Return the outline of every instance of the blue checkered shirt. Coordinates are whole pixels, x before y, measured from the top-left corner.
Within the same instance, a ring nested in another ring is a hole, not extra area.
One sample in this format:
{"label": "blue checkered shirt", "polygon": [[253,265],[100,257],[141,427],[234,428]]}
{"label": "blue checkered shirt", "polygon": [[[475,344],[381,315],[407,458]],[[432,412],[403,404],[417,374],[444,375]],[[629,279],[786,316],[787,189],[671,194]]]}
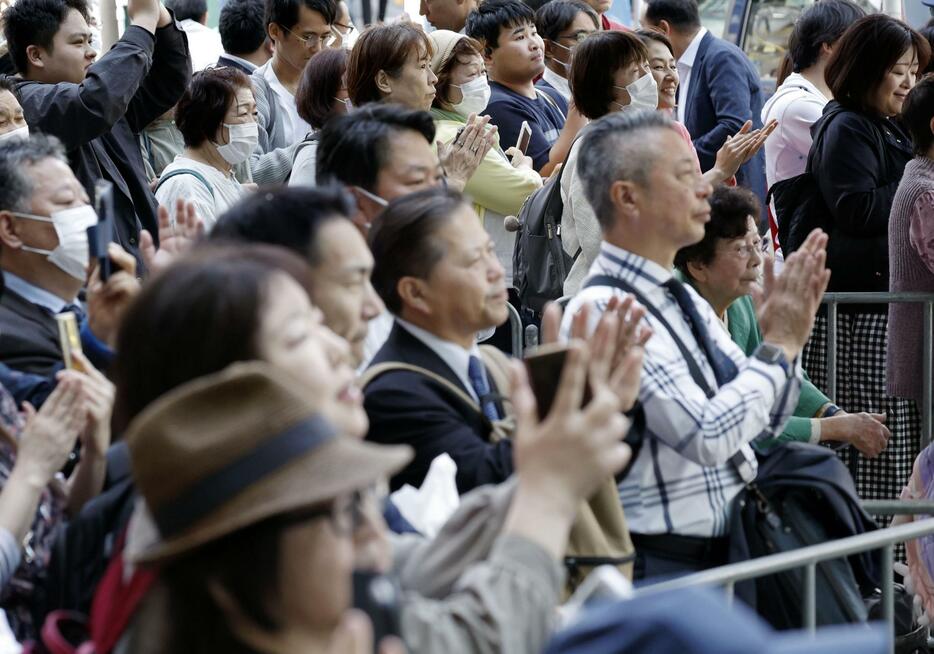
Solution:
{"label": "blue checkered shirt", "polygon": [[[727,535],[729,504],[745,485],[730,458],[741,450],[754,467],[755,462],[749,443],[762,436],[777,436],[797,404],[802,376],[799,364],[790,380],[781,365],[771,365],[745,355],[724,330],[710,305],[691,288],[687,287],[715,344],[736,363],[740,373],[709,399],[702,388],[695,383],[677,345],[665,327],[648,313],[644,321],[655,331],[646,348],[639,400],[645,412],[645,440],[631,469],[618,488],[631,532],[643,534],[671,533],[705,537]],[[655,263],[605,242],[588,275],[606,275],[619,278],[642,293],[660,311],[694,356],[711,388],[717,388],[714,373],[673,296],[661,284],[672,277],[672,272]],[[625,296],[623,291],[611,287],[597,286],[584,289],[569,302],[561,332],[566,336],[573,316],[584,303],[592,303],[591,330],[613,295]]]}

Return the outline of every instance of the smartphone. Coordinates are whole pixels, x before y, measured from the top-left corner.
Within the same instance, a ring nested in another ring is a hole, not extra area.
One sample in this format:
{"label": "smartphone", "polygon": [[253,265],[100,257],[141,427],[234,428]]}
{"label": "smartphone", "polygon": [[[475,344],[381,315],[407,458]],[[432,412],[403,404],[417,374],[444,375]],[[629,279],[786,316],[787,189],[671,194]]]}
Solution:
{"label": "smartphone", "polygon": [[98,223],[87,228],[90,258],[98,260],[100,280],[105,283],[113,271],[113,264],[108,253],[108,244],[113,241],[114,233],[114,213],[113,184],[105,180],[100,180],[95,186],[95,193],[96,211],[98,215]]}
{"label": "smartphone", "polygon": [[515,148],[524,155],[527,151],[531,136],[531,129],[527,121],[523,121],[521,125],[518,139]]}
{"label": "smartphone", "polygon": [[395,636],[400,637],[400,605],[401,593],[395,582],[387,576],[376,572],[357,570],[352,573],[353,593],[353,603],[354,607],[363,611],[369,618],[372,623],[374,654],[378,654],[380,641],[387,636]]}
{"label": "smartphone", "polygon": [[[544,420],[550,411],[555,399],[560,383],[563,370],[568,354],[568,346],[556,343],[538,347],[535,352],[524,359],[532,391],[536,399],[538,414],[540,419]],[[591,390],[588,383],[585,387],[583,402],[586,406],[592,396]]]}
{"label": "smartphone", "polygon": [[74,312],[63,312],[55,316],[59,333],[59,340],[66,369],[77,370],[82,371],[83,370],[74,358],[73,353],[82,351],[79,330],[76,318]]}

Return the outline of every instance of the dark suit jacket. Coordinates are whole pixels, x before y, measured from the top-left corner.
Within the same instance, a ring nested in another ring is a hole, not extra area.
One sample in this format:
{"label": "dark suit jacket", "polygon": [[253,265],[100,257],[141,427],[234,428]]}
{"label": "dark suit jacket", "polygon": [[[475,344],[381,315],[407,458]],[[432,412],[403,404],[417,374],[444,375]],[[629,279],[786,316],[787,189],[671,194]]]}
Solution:
{"label": "dark suit jacket", "polygon": [[[685,125],[691,135],[703,172],[713,168],[717,152],[729,136],[735,134],[748,119],[753,120],[753,129],[761,127],[761,113],[763,101],[758,72],[740,48],[708,33],[702,39],[691,71],[684,116]],[[766,183],[764,149],[760,149],[756,156],[740,168],[736,176],[738,183],[756,193],[765,208]]]}
{"label": "dark suit jacket", "polygon": [[248,76],[250,76],[255,68],[251,69],[244,65],[240,62],[224,54],[219,56],[217,63],[217,67],[232,67],[238,69]]}
{"label": "dark suit jacket", "polygon": [[0,296],[0,361],[13,369],[48,377],[62,366],[62,355],[59,343],[57,323],[53,315],[45,309],[29,301],[7,288]]}
{"label": "dark suit jacket", "polygon": [[120,40],[88,69],[82,84],[67,82],[50,84],[27,80],[15,80],[19,99],[31,131],[55,135],[62,141],[76,176],[93,200],[95,182],[101,179],[110,181],[114,186],[115,240],[141,263],[138,247],[140,229],[145,228],[158,239],[157,205],[144,169],[137,135],[148,125],[175,105],[185,91],[191,76],[187,39],[183,31],[173,22],[152,34],[138,26],[129,26]]}
{"label": "dark suit jacket", "polygon": [[[406,483],[420,487],[433,459],[443,453],[448,453],[458,466],[456,481],[461,494],[481,485],[502,482],[513,473],[512,441],[489,442],[491,424],[482,414],[457,399],[437,383],[421,374],[405,371],[393,371],[381,375],[365,388],[365,408],[371,423],[367,439],[374,442],[388,444],[407,444],[415,448],[415,457],[411,463],[390,481],[393,491]],[[370,366],[388,362],[403,362],[431,370],[463,388],[456,374],[429,348],[397,324]],[[491,389],[496,390],[491,378]]]}

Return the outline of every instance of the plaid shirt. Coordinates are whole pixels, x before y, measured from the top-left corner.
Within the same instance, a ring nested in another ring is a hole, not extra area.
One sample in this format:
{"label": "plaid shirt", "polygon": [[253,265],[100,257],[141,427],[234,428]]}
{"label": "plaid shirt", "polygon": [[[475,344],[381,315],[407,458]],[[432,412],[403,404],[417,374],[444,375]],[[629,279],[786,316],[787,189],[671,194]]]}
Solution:
{"label": "plaid shirt", "polygon": [[[745,485],[729,458],[741,450],[754,467],[755,461],[748,443],[763,435],[777,436],[797,404],[802,373],[799,365],[790,380],[780,365],[771,365],[745,355],[720,326],[712,307],[691,288],[688,288],[713,340],[736,364],[740,373],[709,399],[692,378],[689,369],[676,344],[665,327],[648,313],[645,320],[655,333],[646,348],[639,400],[645,412],[645,441],[631,469],[618,488],[631,532],[643,534],[671,533],[705,537],[727,535],[729,504]],[[675,300],[661,284],[673,277],[671,272],[653,262],[604,242],[589,274],[615,276],[641,292],[660,311],[691,352],[712,388],[717,389],[714,373]],[[601,286],[585,288],[572,299],[566,311],[561,333],[567,335],[572,317],[583,304],[590,303],[597,309],[590,314],[592,330],[612,295],[625,296],[620,289]]]}

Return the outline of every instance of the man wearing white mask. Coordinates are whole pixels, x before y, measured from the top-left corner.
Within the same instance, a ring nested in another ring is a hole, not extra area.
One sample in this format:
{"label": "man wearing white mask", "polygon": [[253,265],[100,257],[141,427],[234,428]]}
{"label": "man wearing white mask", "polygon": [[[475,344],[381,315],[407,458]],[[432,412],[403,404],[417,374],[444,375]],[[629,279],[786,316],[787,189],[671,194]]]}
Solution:
{"label": "man wearing white mask", "polygon": [[29,132],[22,108],[14,94],[15,86],[9,77],[1,76],[0,81],[0,142],[10,139],[21,138],[28,138]]}
{"label": "man wearing white mask", "polygon": [[600,29],[599,16],[590,6],[578,0],[553,0],[539,7],[536,13],[535,21],[538,34],[542,37],[545,47],[545,69],[541,80],[537,82],[536,87],[549,95],[558,102],[571,103],[571,92],[568,80],[574,50],[581,41]]}
{"label": "man wearing white mask", "polygon": [[213,227],[217,217],[241,198],[245,190],[233,173],[233,166],[247,161],[256,146],[258,138],[258,127],[254,117],[256,106],[249,78],[242,71],[232,68],[205,69],[194,75],[191,83],[176,108],[175,122],[185,141],[185,151],[164,169],[155,191],[157,200],[163,205],[170,208],[170,217],[174,222],[176,202],[181,197],[195,204],[207,232]]}
{"label": "man wearing white mask", "polygon": [[[63,363],[55,315],[64,311],[73,311],[80,322],[86,313],[78,298],[78,293],[85,283],[90,258],[86,228],[97,223],[97,217],[82,186],[70,169],[61,144],[53,137],[36,135],[31,138],[0,143],[0,264],[5,284],[0,300],[0,360],[17,370],[48,376]],[[92,336],[84,329],[83,337]]]}
{"label": "man wearing white mask", "polygon": [[[430,65],[438,80],[435,86],[436,93],[431,111],[436,127],[435,141],[443,143],[453,141],[459,130],[464,129],[470,114],[482,114],[491,96],[490,86],[486,76],[481,45],[472,38],[447,30],[437,30],[429,34],[433,47]],[[517,215],[528,196],[542,185],[542,178],[533,168],[532,159],[510,148],[505,151],[498,146],[490,149],[464,187],[464,193],[471,198],[475,210],[494,241],[498,259],[506,271],[507,285],[512,284],[512,262],[515,234],[504,230],[504,216]]]}

